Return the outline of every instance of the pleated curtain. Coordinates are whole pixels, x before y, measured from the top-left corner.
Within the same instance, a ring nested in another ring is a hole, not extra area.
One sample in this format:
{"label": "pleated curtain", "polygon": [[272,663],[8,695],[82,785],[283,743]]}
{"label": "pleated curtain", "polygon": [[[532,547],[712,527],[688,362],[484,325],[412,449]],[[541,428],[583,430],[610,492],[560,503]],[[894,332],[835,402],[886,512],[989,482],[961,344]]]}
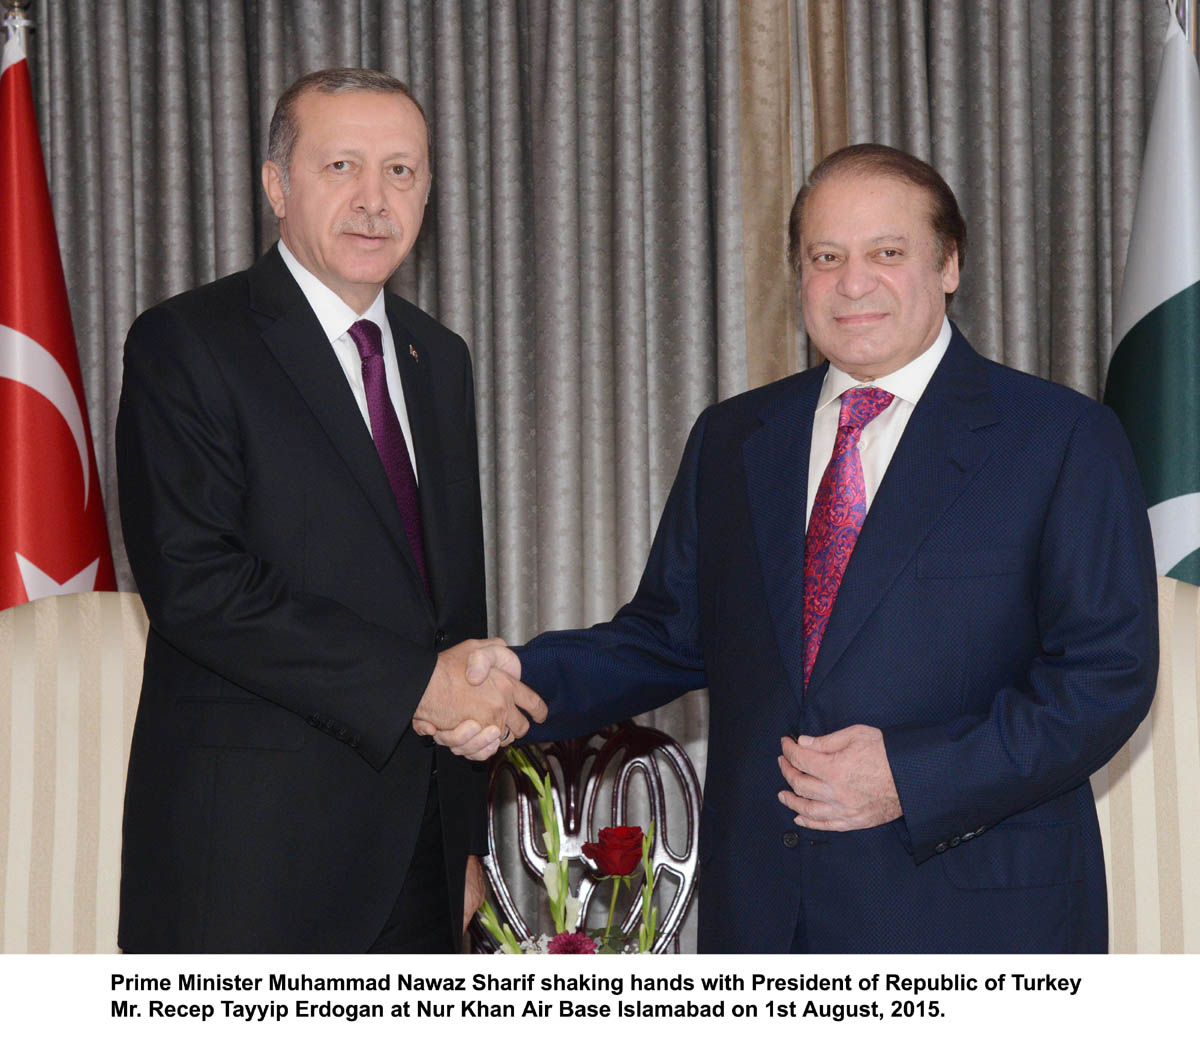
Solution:
{"label": "pleated curtain", "polygon": [[[817,359],[807,344],[784,254],[786,213],[807,169],[845,142],[878,140],[909,149],[938,165],[958,194],[970,226],[970,252],[952,315],[984,354],[1098,395],[1111,351],[1111,327],[1167,9],[1160,0],[655,0],[35,0],[30,55],[44,148],[102,480],[122,585],[132,587],[119,538],[112,445],[124,334],[137,313],[162,298],[246,266],[276,238],[258,181],[273,100],[296,75],[327,65],[377,66],[408,82],[431,116],[435,185],[423,235],[393,287],[466,337],[474,357],[481,446],[492,630],[516,642],[546,628],[587,624],[607,617],[633,593],[690,424],[704,406]],[[651,718],[684,743],[703,775],[705,701],[694,695]]]}

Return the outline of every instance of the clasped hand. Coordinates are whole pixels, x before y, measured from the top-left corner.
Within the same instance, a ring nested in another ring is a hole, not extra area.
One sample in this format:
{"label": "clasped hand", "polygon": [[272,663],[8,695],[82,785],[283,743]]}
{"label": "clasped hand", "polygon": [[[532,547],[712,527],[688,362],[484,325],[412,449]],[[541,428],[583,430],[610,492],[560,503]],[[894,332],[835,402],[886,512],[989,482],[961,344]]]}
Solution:
{"label": "clasped hand", "polygon": [[475,760],[486,760],[501,747],[526,734],[531,719],[540,723],[546,719],[547,707],[540,697],[520,681],[521,668],[519,659],[501,638],[467,640],[439,654],[437,664],[424,694],[413,715],[413,730],[419,734],[429,736],[458,755]]}
{"label": "clasped hand", "polygon": [[778,765],[789,788],[778,793],[779,801],[794,812],[796,824],[816,830],[846,831],[870,828],[899,818],[903,814],[880,729],[865,725],[856,725],[822,736],[800,736],[796,741],[784,736]]}

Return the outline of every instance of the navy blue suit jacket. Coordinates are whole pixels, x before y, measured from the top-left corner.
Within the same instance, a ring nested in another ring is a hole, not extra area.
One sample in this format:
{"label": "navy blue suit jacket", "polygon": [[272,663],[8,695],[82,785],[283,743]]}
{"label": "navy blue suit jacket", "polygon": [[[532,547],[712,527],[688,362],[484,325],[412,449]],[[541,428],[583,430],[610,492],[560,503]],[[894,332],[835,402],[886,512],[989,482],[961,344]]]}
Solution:
{"label": "navy blue suit jacket", "polygon": [[[1103,855],[1089,776],[1121,746],[1149,709],[1157,673],[1156,579],[1144,501],[1126,440],[1111,411],[1082,395],[980,358],[958,331],[913,414],[872,504],[839,591],[806,695],[801,681],[804,535],[810,435],[825,365],[706,409],[692,431],[636,597],[610,622],[585,630],[542,635],[520,651],[525,680],[549,702],[550,719],[533,738],[578,734],[662,704],[690,689],[710,688],[710,727],[701,831],[699,949],[710,952],[782,952],[799,936],[811,951],[1104,951],[1108,945]],[[859,723],[881,728],[904,815],[881,827],[841,833],[800,829],[776,795],[785,786],[777,763],[782,735],[826,733]]]}

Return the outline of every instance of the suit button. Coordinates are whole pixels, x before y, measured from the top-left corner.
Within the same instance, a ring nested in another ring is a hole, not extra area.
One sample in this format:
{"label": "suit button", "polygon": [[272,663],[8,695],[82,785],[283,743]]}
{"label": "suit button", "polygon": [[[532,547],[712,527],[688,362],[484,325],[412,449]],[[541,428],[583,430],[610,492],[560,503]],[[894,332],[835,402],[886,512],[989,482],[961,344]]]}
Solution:
{"label": "suit button", "polygon": [[954,847],[958,846],[961,842],[961,838],[956,836],[957,837],[952,838],[949,844],[950,847]]}
{"label": "suit button", "polygon": [[783,845],[787,848],[796,848],[799,843],[799,835],[794,831],[787,831],[783,833],[782,838]]}
{"label": "suit button", "polygon": [[322,723],[322,719],[318,714],[314,713],[307,718],[307,723],[311,726],[316,727],[320,727]]}
{"label": "suit button", "polygon": [[358,749],[361,743],[361,739],[359,735],[354,735],[349,738],[349,746],[353,749]]}
{"label": "suit button", "polygon": [[947,850],[948,846],[946,842],[942,842],[935,846],[935,853],[939,854],[943,853]]}
{"label": "suit button", "polygon": [[435,649],[443,649],[448,643],[448,636],[444,630],[438,629],[435,634],[434,641],[434,645]]}
{"label": "suit button", "polygon": [[963,834],[961,839],[964,841],[967,841],[975,837],[976,833],[972,831],[967,831],[969,832]]}

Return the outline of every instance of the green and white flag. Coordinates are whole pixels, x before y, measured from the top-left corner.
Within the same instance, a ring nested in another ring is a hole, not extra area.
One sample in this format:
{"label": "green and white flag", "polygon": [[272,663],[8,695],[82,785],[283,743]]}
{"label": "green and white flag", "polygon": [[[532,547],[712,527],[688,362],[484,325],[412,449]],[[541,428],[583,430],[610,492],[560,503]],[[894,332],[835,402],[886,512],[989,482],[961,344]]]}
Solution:
{"label": "green and white flag", "polygon": [[1109,368],[1104,400],[1117,412],[1129,435],[1146,493],[1158,572],[1200,586],[1200,71],[1184,35],[1173,17],[1166,37],[1114,330],[1115,351]]}

